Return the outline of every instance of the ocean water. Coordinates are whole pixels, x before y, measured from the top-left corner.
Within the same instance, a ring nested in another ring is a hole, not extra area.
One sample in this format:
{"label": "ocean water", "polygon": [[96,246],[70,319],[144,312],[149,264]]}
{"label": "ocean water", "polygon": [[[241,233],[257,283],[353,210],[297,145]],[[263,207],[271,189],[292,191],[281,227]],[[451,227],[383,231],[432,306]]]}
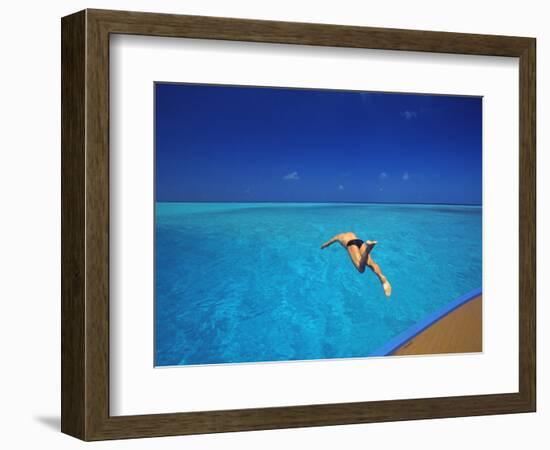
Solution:
{"label": "ocean water", "polygon": [[[482,286],[482,208],[473,206],[370,204],[290,203],[156,203],[155,332],[155,365],[161,366],[364,357],[415,323],[457,297]],[[379,241],[371,254],[393,286],[392,296],[387,299],[377,278],[368,268],[362,275],[352,266],[346,251],[337,243],[323,250],[319,246],[335,234],[351,230],[361,238]]]}

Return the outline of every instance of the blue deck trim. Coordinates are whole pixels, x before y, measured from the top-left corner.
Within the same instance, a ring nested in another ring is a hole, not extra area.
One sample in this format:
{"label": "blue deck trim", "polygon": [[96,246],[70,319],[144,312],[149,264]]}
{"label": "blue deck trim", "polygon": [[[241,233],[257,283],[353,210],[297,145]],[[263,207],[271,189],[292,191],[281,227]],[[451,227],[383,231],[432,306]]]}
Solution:
{"label": "blue deck trim", "polygon": [[389,355],[426,329],[450,313],[482,293],[482,288],[478,288],[454,300],[435,312],[429,315],[422,320],[398,335],[370,354],[369,356],[385,356]]}

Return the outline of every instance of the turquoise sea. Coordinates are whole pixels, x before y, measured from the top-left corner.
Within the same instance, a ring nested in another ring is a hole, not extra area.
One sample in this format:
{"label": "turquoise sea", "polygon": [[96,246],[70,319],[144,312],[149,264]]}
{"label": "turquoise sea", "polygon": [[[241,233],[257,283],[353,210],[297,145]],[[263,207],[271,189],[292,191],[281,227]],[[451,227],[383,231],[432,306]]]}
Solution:
{"label": "turquoise sea", "polygon": [[[394,204],[294,203],[156,203],[155,253],[155,366],[162,366],[365,357],[390,339],[459,296],[482,285],[482,208],[477,206]],[[346,252],[338,243],[322,251],[319,246],[335,234],[352,230],[362,239],[378,240],[372,256],[392,284],[393,295],[387,300],[377,278],[369,269],[362,275],[353,267]]]}

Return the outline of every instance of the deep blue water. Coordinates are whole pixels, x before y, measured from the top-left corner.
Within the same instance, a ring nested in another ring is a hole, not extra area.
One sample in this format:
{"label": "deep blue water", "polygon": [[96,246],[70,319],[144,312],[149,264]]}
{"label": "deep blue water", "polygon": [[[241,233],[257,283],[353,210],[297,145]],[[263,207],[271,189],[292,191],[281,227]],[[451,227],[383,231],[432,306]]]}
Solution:
{"label": "deep blue water", "polygon": [[[155,362],[156,366],[363,357],[421,319],[457,297],[482,285],[482,208],[473,206],[369,204],[288,203],[156,203]],[[393,286],[392,296],[387,300],[376,276],[368,270],[361,274],[353,267],[345,250],[337,243],[322,251],[319,245],[343,231],[353,231],[361,238],[379,241],[371,254]]]}

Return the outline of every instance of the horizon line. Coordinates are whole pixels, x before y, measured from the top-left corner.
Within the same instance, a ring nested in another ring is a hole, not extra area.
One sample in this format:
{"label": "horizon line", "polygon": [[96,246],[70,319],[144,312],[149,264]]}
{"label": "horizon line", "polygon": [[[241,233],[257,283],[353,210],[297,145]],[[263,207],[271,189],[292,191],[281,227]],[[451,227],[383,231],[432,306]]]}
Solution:
{"label": "horizon line", "polygon": [[482,207],[482,203],[455,203],[433,202],[390,202],[368,201],[300,201],[279,201],[261,200],[257,201],[245,200],[231,200],[227,201],[209,200],[155,200],[155,203],[321,203],[319,204],[328,203],[340,203],[344,204],[348,203],[353,204],[390,204],[413,205],[436,205],[459,206],[473,206]]}

